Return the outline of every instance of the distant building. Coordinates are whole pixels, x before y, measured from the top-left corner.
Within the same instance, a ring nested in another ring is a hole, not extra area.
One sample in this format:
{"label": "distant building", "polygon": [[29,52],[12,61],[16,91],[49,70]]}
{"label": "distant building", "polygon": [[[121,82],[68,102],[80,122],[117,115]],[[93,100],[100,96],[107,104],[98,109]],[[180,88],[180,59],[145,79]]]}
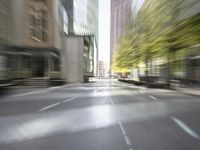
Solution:
{"label": "distant building", "polygon": [[98,66],[98,78],[109,78],[110,76],[110,66],[108,62],[103,61],[99,61]]}
{"label": "distant building", "polygon": [[98,66],[99,71],[98,72],[98,78],[104,78],[105,76],[105,71],[104,62],[103,61],[99,61]]}

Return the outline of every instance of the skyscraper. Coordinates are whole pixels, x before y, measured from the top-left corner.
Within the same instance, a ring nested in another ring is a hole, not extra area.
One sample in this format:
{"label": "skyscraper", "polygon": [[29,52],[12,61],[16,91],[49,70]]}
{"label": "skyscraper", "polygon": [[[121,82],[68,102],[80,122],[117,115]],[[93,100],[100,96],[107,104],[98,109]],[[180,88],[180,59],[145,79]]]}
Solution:
{"label": "skyscraper", "polygon": [[11,13],[10,4],[10,0],[1,0],[0,3],[0,87],[1,87],[7,83],[8,83],[7,78],[7,55],[8,51],[7,50],[7,46],[9,45],[11,38],[11,16],[10,18]]}
{"label": "skyscraper", "polygon": [[110,42],[111,59],[112,61],[112,55],[115,49],[115,47],[118,41],[119,41],[127,27],[129,20],[131,16],[131,12],[132,2],[131,0],[111,0],[111,25]]}

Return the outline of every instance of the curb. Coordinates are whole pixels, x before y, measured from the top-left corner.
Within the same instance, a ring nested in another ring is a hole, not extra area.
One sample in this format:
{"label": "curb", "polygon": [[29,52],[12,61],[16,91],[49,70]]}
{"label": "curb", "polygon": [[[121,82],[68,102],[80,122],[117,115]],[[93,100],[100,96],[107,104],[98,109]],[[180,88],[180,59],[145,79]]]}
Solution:
{"label": "curb", "polygon": [[200,90],[198,91],[199,90],[191,91],[189,92],[190,89],[186,90],[188,89],[183,90],[179,89],[175,89],[178,91],[184,94],[195,96],[200,96]]}

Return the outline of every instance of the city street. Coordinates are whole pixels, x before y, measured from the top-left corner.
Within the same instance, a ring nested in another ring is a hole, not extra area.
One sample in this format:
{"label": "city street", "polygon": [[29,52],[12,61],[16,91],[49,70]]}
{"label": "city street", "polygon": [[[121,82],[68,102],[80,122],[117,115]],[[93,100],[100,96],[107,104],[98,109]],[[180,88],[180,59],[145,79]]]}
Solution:
{"label": "city street", "polygon": [[200,97],[185,94],[175,91],[160,89],[147,89],[144,87],[123,83],[113,79],[106,79],[104,80],[99,80],[95,82],[82,84],[83,83],[70,84],[58,87],[23,89],[13,89],[7,94],[0,97],[0,150],[200,150]]}

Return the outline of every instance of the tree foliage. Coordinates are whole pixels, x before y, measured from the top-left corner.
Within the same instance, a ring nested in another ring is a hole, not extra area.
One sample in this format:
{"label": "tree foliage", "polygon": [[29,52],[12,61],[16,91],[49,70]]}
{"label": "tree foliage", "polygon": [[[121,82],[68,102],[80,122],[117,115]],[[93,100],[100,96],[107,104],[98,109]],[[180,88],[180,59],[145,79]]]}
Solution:
{"label": "tree foliage", "polygon": [[138,64],[152,61],[155,57],[161,57],[165,59],[169,58],[179,51],[184,51],[183,53],[187,54],[187,47],[200,43],[200,24],[199,26],[200,18],[199,14],[190,18],[183,20],[179,20],[180,12],[180,7],[183,0],[146,0],[141,8],[137,14],[132,17],[125,33],[118,44],[115,52],[113,56],[112,67],[115,71],[116,68],[121,69],[125,68],[128,69],[139,66]]}

